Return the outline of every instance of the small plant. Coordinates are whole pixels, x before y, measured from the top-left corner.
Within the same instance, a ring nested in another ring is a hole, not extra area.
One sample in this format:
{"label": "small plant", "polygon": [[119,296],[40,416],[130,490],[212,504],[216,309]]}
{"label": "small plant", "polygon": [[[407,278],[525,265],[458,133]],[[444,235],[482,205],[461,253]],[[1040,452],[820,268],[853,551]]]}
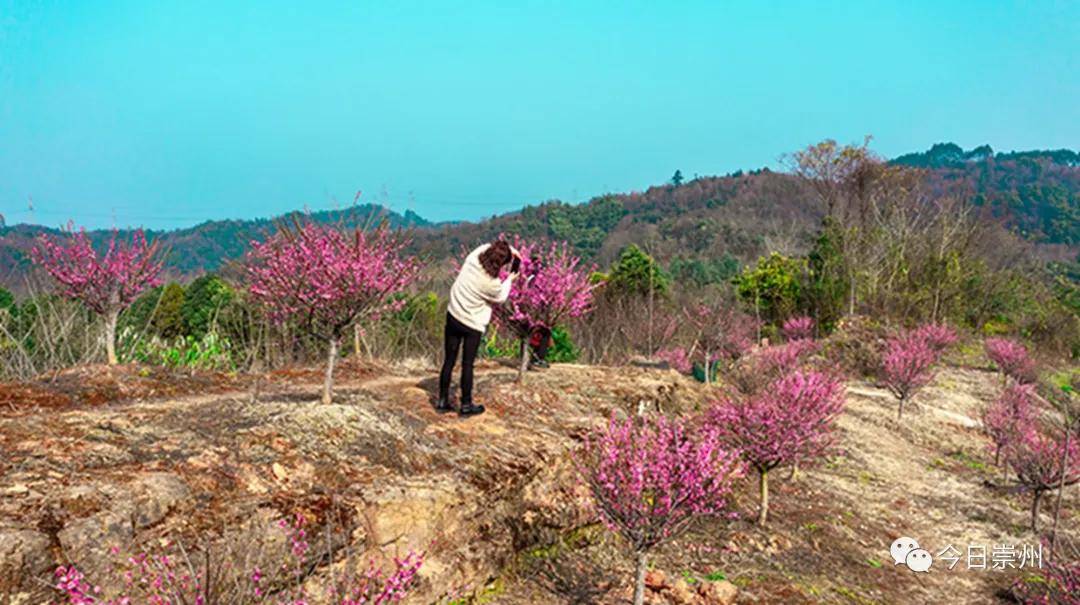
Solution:
{"label": "small plant", "polygon": [[883,377],[886,386],[898,401],[897,421],[901,419],[905,403],[932,379],[931,367],[938,357],[925,341],[910,334],[904,334],[890,340],[882,360]]}
{"label": "small plant", "polygon": [[1023,345],[1013,340],[1005,338],[988,338],[984,343],[984,348],[987,356],[995,365],[1001,374],[1003,383],[1009,378],[1021,383],[1032,383],[1035,378],[1035,368],[1027,350]]}
{"label": "small plant", "polygon": [[95,251],[84,229],[70,235],[69,241],[59,244],[43,234],[38,238],[38,245],[32,250],[32,258],[50,274],[62,287],[63,295],[80,301],[88,308],[105,319],[104,338],[108,364],[113,365],[118,363],[115,344],[117,323],[120,312],[132,303],[144,289],[158,285],[163,262],[157,243],[149,244],[142,229],[134,231],[128,244],[120,240],[118,232],[114,230],[104,253],[100,255]]}
{"label": "small plant", "polygon": [[1016,474],[1021,487],[1032,494],[1031,517],[1031,530],[1037,533],[1039,506],[1044,493],[1062,486],[1070,486],[1080,481],[1080,446],[1077,441],[1051,435],[1041,428],[1031,428],[1009,442],[1005,453],[1008,462]]}
{"label": "small plant", "polygon": [[834,443],[833,425],[844,406],[842,382],[837,378],[821,372],[794,371],[784,376],[760,393],[743,401],[723,399],[706,414],[707,424],[716,431],[722,444],[741,455],[759,474],[759,525],[765,525],[768,517],[769,503],[768,481],[770,472],[778,467],[791,466],[825,455]]}
{"label": "small plant", "polygon": [[954,329],[944,324],[926,324],[914,330],[912,334],[913,337],[923,342],[933,351],[939,354],[949,347],[957,342],[958,336]]}
{"label": "small plant", "polygon": [[611,531],[618,533],[627,541],[636,558],[635,605],[644,603],[644,582],[648,553],[658,545],[683,533],[696,518],[721,515],[727,506],[733,480],[743,472],[737,455],[721,446],[713,430],[691,432],[679,421],[662,417],[619,420],[613,416],[604,430],[588,438],[574,460],[590,489],[600,517]]}
{"label": "small plant", "polygon": [[982,416],[984,430],[990,438],[993,445],[995,465],[999,465],[1002,451],[1014,440],[1035,428],[1037,416],[1033,403],[1035,396],[1034,389],[1029,385],[1013,385],[1005,390],[1002,395],[985,409]]}

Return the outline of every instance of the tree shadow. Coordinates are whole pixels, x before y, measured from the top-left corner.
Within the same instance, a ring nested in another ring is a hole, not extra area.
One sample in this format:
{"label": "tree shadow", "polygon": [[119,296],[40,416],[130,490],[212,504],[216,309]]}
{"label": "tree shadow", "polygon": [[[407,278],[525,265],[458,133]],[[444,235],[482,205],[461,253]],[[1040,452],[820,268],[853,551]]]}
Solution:
{"label": "tree shadow", "polygon": [[630,603],[630,600],[618,595],[619,580],[613,573],[599,565],[584,553],[574,552],[564,552],[555,557],[532,560],[529,567],[532,573],[530,581],[543,590],[571,605]]}

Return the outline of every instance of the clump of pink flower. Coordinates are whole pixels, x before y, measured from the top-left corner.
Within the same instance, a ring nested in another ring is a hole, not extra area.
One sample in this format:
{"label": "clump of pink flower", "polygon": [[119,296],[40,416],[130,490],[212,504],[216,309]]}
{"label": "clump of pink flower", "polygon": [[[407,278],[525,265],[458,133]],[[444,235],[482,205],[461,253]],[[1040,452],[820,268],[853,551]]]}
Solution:
{"label": "clump of pink flower", "polygon": [[1012,586],[1012,592],[1019,602],[1025,605],[1080,605],[1080,561],[1061,561],[1056,559],[1045,562],[1038,572],[1018,579]]}
{"label": "clump of pink flower", "polygon": [[909,399],[931,380],[932,376],[931,368],[938,358],[937,353],[922,339],[908,333],[892,338],[887,344],[886,351],[882,359],[882,367],[883,379],[886,386],[899,402],[897,419],[901,420],[904,405]]}
{"label": "clump of pink flower", "polygon": [[999,464],[1001,452],[1011,442],[1036,427],[1037,413],[1034,405],[1035,397],[1034,388],[1030,385],[1010,385],[999,398],[985,408],[982,416],[983,428],[992,441],[995,459],[995,464]]}
{"label": "clump of pink flower", "polygon": [[807,357],[817,352],[819,348],[819,343],[812,339],[804,338],[789,341],[779,345],[772,345],[759,350],[755,356],[757,364],[756,370],[768,375],[774,375],[798,368]]}
{"label": "clump of pink flower", "polygon": [[997,367],[1003,378],[1007,377],[1021,383],[1030,383],[1035,381],[1035,366],[1026,348],[1018,342],[1005,338],[988,338],[984,343],[984,349],[988,357]]}
{"label": "clump of pink flower", "polygon": [[770,470],[780,467],[798,464],[826,454],[835,441],[834,424],[844,407],[843,384],[837,377],[818,371],[794,371],[783,376],[761,392],[745,399],[726,398],[714,405],[706,415],[706,424],[715,430],[724,446],[739,453],[759,473],[760,489],[759,524],[765,525],[768,515],[768,479]]}
{"label": "clump of pink flower", "polygon": [[728,504],[733,480],[742,474],[742,466],[736,453],[721,446],[714,431],[691,431],[680,420],[671,420],[661,416],[620,420],[613,416],[604,430],[588,438],[575,457],[577,467],[591,491],[596,508],[603,522],[626,540],[637,557],[638,581],[635,591],[635,602],[641,602],[645,557],[655,546],[680,534],[698,517],[721,515]]}
{"label": "clump of pink flower", "polygon": [[[129,557],[118,566],[123,572],[113,585],[91,586],[74,565],[57,568],[54,586],[68,605],[132,605],[136,603],[147,603],[151,605],[174,605],[179,604],[206,605],[217,602],[227,602],[239,605],[305,605],[311,601],[303,586],[303,580],[310,567],[307,558],[309,549],[304,517],[298,514],[291,520],[281,520],[277,525],[285,533],[287,545],[286,562],[282,564],[282,569],[294,568],[295,580],[285,586],[266,587],[264,571],[256,565],[245,578],[234,582],[225,580],[218,565],[207,556],[199,568],[194,567],[189,556],[174,557],[168,554],[139,553]],[[389,575],[371,562],[366,572],[356,575],[333,576],[322,601],[334,605],[387,605],[398,602],[407,595],[423,562],[423,555],[411,551],[404,558],[394,558],[394,569]],[[120,549],[113,547],[112,554],[118,554]]]}
{"label": "clump of pink flower", "polygon": [[934,352],[940,353],[950,346],[956,343],[958,339],[958,334],[952,327],[943,324],[933,323],[923,325],[915,329],[912,333],[912,337],[921,340]]}
{"label": "clump of pink flower", "polygon": [[793,340],[808,339],[813,337],[814,325],[814,320],[807,316],[791,317],[783,323],[781,330],[785,338],[790,341]]}

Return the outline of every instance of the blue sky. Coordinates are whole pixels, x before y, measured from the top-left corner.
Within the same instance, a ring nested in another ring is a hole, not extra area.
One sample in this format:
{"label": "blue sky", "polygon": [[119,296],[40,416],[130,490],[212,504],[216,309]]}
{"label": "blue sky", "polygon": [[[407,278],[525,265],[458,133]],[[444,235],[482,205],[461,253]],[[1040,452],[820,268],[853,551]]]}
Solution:
{"label": "blue sky", "polygon": [[169,228],[213,219],[267,216],[299,208],[321,209],[347,205],[360,188],[364,199],[437,219],[477,219],[547,199],[581,201],[605,191],[641,190],[680,169],[687,176],[777,165],[780,155],[826,137],[851,142],[873,133],[877,151],[891,156],[950,140],[967,147],[989,142],[996,150],[1077,147],[1080,142],[1080,2],[553,2],[256,2],[0,2],[0,211],[9,222]]}

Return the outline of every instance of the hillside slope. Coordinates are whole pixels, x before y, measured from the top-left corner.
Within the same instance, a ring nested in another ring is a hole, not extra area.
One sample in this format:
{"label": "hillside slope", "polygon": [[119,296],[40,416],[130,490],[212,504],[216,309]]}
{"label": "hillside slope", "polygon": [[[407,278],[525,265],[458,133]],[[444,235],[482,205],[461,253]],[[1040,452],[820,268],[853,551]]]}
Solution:
{"label": "hillside slope", "polygon": [[[440,596],[481,593],[489,603],[619,603],[630,575],[620,544],[590,521],[567,454],[587,431],[611,413],[651,409],[691,412],[708,399],[705,387],[668,371],[562,365],[530,376],[522,388],[512,382],[513,370],[485,361],[478,374],[478,395],[491,412],[469,420],[437,415],[429,408],[435,369],[424,365],[345,367],[337,402],[323,406],[316,399],[317,370],[272,374],[258,391],[138,400],[60,409],[17,405],[0,413],[0,486],[0,577],[26,593],[44,594],[31,577],[46,577],[52,563],[69,559],[92,571],[107,563],[109,545],[168,537],[192,542],[231,527],[219,540],[264,540],[273,519],[300,510],[314,520],[313,535],[334,520],[346,528],[351,552],[378,557],[421,548],[428,553],[415,603],[433,602]],[[735,504],[740,519],[708,523],[658,552],[654,567],[675,586],[680,578],[732,581],[741,603],[988,603],[1019,571],[949,569],[939,564],[922,577],[890,562],[888,548],[894,538],[910,535],[928,548],[1032,544],[1024,499],[1003,497],[985,484],[999,481],[973,417],[995,390],[996,376],[976,368],[945,368],[899,426],[893,421],[894,403],[886,392],[862,381],[848,384],[848,409],[840,421],[842,453],[821,467],[801,470],[795,479],[776,478],[771,525],[765,531],[753,524],[755,485],[745,480]],[[1080,530],[1075,489],[1068,496],[1064,527],[1074,538]]]}

